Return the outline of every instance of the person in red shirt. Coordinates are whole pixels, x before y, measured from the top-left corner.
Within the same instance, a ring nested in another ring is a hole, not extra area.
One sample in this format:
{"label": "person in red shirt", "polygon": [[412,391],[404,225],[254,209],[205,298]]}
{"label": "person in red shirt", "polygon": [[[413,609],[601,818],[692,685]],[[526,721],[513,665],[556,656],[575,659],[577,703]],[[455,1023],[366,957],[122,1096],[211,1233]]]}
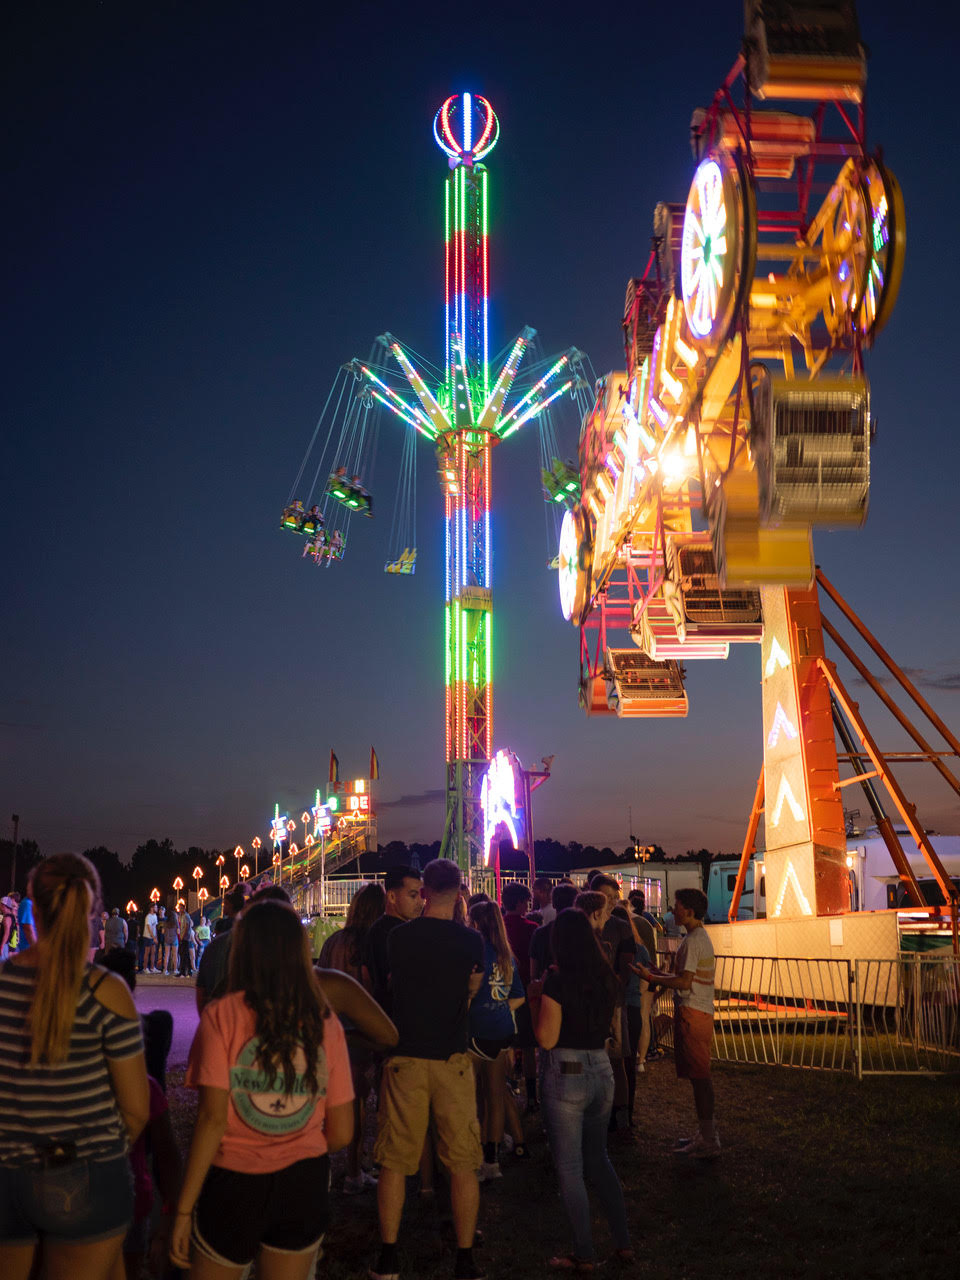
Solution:
{"label": "person in red shirt", "polygon": [[247,905],[233,929],[227,994],[205,1006],[190,1053],[185,1084],[199,1088],[199,1108],[172,1234],[170,1256],[176,1267],[189,1268],[192,1280],[237,1280],[256,1257],[259,1267],[277,1276],[281,1263],[284,1280],[305,1280],[312,1274],[328,1220],[329,1154],[349,1144],[353,1129],[353,1088],[344,1032],[339,1020],[330,1011],[313,969],[307,936],[295,911],[283,901],[263,900]]}

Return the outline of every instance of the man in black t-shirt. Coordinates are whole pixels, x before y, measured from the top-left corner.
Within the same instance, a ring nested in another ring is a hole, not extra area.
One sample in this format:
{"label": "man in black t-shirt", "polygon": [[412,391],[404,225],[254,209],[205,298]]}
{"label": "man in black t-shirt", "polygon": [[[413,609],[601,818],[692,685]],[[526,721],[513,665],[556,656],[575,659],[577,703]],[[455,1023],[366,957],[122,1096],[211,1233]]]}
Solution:
{"label": "man in black t-shirt", "polygon": [[376,921],[368,932],[363,955],[364,980],[373,996],[386,1012],[390,1012],[388,941],[390,934],[395,927],[420,916],[423,904],[420,892],[421,874],[406,865],[389,868],[384,879],[386,898],[385,914]]}
{"label": "man in black t-shirt", "polygon": [[480,934],[454,922],[453,914],[462,879],[456,862],[438,858],[424,868],[422,895],[426,906],[422,916],[389,931],[387,945],[392,1013],[400,1040],[383,1067],[375,1158],[381,1167],[378,1202],[382,1246],[376,1266],[368,1273],[373,1280],[396,1280],[399,1274],[396,1243],[403,1209],[406,1176],[416,1173],[431,1117],[435,1128],[438,1155],[449,1171],[457,1246],[456,1280],[481,1280],[482,1276],[471,1255],[479,1203],[477,1174],[482,1158],[472,1065],[467,1053],[469,1004],[482,983],[485,949]]}

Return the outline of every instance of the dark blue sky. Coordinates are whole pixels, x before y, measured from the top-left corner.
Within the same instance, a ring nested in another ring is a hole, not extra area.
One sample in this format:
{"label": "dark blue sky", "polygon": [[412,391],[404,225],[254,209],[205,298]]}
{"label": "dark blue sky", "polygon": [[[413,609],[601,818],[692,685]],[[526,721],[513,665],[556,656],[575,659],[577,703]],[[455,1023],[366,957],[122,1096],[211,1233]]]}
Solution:
{"label": "dark blue sky", "polygon": [[[0,672],[0,797],[45,851],[105,843],[126,856],[148,836],[216,846],[262,834],[275,800],[297,810],[325,776],[332,745],[348,774],[365,772],[371,742],[381,758],[381,840],[439,837],[441,804],[409,802],[442,786],[441,511],[429,446],[420,454],[419,566],[414,580],[385,577],[386,519],[355,530],[347,560],[327,573],[300,559],[298,541],[278,530],[279,512],[336,369],[386,328],[434,357],[442,341],[442,184],[445,168],[429,126],[444,96],[469,88],[490,98],[501,120],[501,142],[490,158],[495,345],[506,343],[525,322],[537,326],[547,352],[580,345],[601,373],[622,361],[619,324],[625,281],[645,265],[654,203],[687,196],[690,111],[707,101],[738,53],[743,10],[737,0],[644,12],[640,6],[353,6],[331,20],[315,4],[78,4],[22,8],[5,42],[3,493],[0,516],[5,581]],[[870,519],[862,532],[816,536],[817,558],[903,664],[917,669],[948,723],[960,723],[956,385],[951,288],[958,189],[954,97],[956,34],[928,16],[907,26],[902,4],[861,3],[862,32],[871,50],[868,127],[902,184],[908,213],[908,256],[899,305],[868,361],[877,420]],[[672,850],[739,847],[761,757],[758,648],[744,645],[724,664],[689,664],[690,718],[677,722],[587,721],[576,706],[577,634],[561,620],[546,555],[534,430],[495,453],[495,740],[531,762],[555,752],[554,779],[537,794],[537,834],[623,847],[630,804],[637,833]],[[960,809],[950,791],[904,770],[929,825],[960,831]],[[383,444],[372,487],[384,511],[392,507],[400,436]],[[902,741],[877,719],[882,745]]]}

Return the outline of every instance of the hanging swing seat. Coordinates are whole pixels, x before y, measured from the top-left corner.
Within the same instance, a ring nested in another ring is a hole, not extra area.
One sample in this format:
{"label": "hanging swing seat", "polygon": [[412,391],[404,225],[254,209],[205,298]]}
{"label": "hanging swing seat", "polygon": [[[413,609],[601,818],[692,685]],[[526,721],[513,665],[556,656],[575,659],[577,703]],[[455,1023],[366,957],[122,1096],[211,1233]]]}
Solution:
{"label": "hanging swing seat", "polygon": [[388,561],[384,567],[384,571],[389,574],[398,574],[411,575],[415,573],[417,552],[417,547],[404,549],[400,556],[396,560]]}

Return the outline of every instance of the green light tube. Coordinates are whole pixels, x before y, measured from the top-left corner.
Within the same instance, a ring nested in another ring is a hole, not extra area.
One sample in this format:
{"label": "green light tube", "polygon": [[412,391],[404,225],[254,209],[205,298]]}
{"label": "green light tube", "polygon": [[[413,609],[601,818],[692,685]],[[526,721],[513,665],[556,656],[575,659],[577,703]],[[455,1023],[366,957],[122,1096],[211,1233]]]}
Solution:
{"label": "green light tube", "polygon": [[460,679],[465,681],[467,677],[467,667],[468,657],[467,648],[468,644],[467,637],[467,614],[466,610],[461,610],[462,634],[461,667]]}
{"label": "green light tube", "polygon": [[488,688],[492,683],[492,610],[486,613],[486,626],[485,649],[486,671],[486,681]]}
{"label": "green light tube", "polygon": [[445,238],[445,330],[444,334],[445,352],[445,381],[449,386],[449,358],[450,308],[450,184],[449,179],[444,184],[444,216]]}
{"label": "green light tube", "polygon": [[448,687],[451,680],[451,608],[448,604],[444,605],[443,614],[444,636],[445,642],[443,647],[443,651],[445,668],[445,677]]}

